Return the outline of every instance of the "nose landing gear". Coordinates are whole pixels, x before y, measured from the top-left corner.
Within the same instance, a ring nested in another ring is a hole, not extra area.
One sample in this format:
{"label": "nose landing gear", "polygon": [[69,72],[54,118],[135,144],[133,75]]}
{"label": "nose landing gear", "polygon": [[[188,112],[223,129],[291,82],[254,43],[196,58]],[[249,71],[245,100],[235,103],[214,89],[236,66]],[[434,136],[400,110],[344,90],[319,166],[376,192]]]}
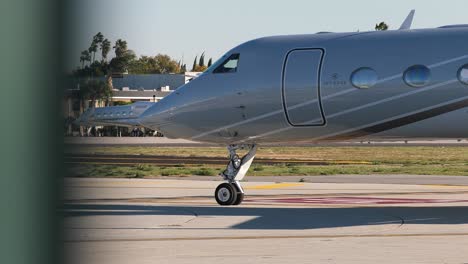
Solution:
{"label": "nose landing gear", "polygon": [[[244,191],[241,187],[240,182],[245,176],[254,158],[256,153],[257,147],[256,145],[229,145],[228,149],[230,157],[230,160],[225,171],[220,174],[227,183],[223,183],[219,185],[216,189],[215,194],[215,198],[218,204],[225,206],[234,205],[238,205],[242,203],[244,196]],[[236,151],[240,149],[249,149],[248,153],[241,158],[237,155]]]}

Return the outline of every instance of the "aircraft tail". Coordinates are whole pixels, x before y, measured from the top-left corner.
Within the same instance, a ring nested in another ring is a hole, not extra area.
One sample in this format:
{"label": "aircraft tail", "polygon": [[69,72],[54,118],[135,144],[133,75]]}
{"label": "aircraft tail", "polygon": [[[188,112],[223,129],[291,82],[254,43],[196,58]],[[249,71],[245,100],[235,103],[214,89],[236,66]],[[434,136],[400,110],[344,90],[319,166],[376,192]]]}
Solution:
{"label": "aircraft tail", "polygon": [[413,23],[413,19],[415,14],[415,9],[411,10],[409,14],[400,27],[399,30],[407,30],[411,29],[412,23]]}
{"label": "aircraft tail", "polygon": [[141,126],[139,119],[142,113],[151,107],[155,103],[151,102],[137,102],[129,105],[119,106],[114,106],[98,108],[90,108],[83,113],[75,122],[77,124],[83,126],[121,126],[128,127]]}

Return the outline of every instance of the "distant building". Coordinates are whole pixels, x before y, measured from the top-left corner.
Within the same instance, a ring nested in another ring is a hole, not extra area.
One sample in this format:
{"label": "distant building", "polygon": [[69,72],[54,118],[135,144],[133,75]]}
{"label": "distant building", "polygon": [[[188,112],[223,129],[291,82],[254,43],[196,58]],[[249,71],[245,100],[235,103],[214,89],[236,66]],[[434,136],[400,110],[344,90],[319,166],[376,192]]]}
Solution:
{"label": "distant building", "polygon": [[172,92],[172,90],[168,91],[163,91],[143,90],[114,90],[113,93],[112,102],[135,102],[142,101],[157,102]]}
{"label": "distant building", "polygon": [[198,72],[187,72],[184,74],[139,74],[141,75],[133,74],[127,74],[121,75],[117,78],[113,77],[113,85],[114,89],[123,90],[121,89],[136,90],[156,90],[165,91],[174,90],[188,82],[192,79],[196,77],[202,73]]}

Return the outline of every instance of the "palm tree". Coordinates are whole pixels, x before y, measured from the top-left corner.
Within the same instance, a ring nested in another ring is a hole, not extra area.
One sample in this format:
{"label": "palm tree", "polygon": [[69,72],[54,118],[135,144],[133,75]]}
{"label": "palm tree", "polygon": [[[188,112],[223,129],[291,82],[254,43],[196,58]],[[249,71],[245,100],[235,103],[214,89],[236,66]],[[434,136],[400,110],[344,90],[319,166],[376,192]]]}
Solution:
{"label": "palm tree", "polygon": [[95,54],[98,48],[97,42],[96,44],[94,41],[90,44],[92,45],[88,48],[88,51],[91,55],[92,53],[92,63],[94,63],[95,59]]}
{"label": "palm tree", "polygon": [[124,56],[126,51],[128,50],[127,43],[127,42],[121,39],[118,39],[115,44],[113,48],[115,51],[116,57],[120,57]]}
{"label": "palm tree", "polygon": [[100,32],[99,32],[93,37],[93,41],[95,41],[97,43],[102,43],[102,42],[104,39],[104,37],[102,33]]}
{"label": "palm tree", "polygon": [[92,53],[92,60],[93,64],[95,60],[95,53],[97,52],[98,46],[103,41],[104,37],[102,33],[100,32],[98,32],[93,38],[91,45],[89,49],[89,52]]}
{"label": "palm tree", "polygon": [[82,61],[82,68],[84,68],[84,63],[88,61],[91,62],[91,56],[88,50],[85,50],[81,52],[80,61],[81,63]]}
{"label": "palm tree", "polygon": [[85,51],[81,52],[80,58],[81,68],[82,70],[84,67],[84,63],[86,60],[86,58],[84,52]]}
{"label": "palm tree", "polygon": [[131,63],[135,60],[136,56],[132,50],[128,50],[127,42],[121,39],[118,39],[115,44],[113,48],[115,51],[115,56],[109,63],[107,71],[107,84],[111,89],[113,88],[112,81],[112,73],[124,73],[128,68]]}
{"label": "palm tree", "polygon": [[384,22],[380,22],[382,23],[376,24],[375,29],[377,31],[385,31],[389,29],[389,26]]}
{"label": "palm tree", "polygon": [[110,51],[111,47],[111,43],[108,39],[104,39],[101,43],[100,49],[101,47],[102,62],[103,62],[107,60],[107,56]]}

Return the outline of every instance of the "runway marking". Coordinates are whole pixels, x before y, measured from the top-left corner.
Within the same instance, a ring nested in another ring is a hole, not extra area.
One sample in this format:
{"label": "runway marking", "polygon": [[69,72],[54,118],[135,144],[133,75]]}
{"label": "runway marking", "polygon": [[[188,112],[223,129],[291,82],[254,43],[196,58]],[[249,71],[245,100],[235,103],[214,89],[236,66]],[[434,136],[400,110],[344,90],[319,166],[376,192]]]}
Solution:
{"label": "runway marking", "polygon": [[458,185],[442,184],[425,184],[427,185],[422,185],[424,186],[436,188],[441,188],[439,187],[447,188],[464,189],[468,189],[468,186],[466,185]]}
{"label": "runway marking", "polygon": [[389,198],[367,197],[312,197],[308,198],[290,198],[268,199],[249,199],[244,202],[249,202],[256,203],[260,202],[265,203],[279,203],[302,204],[423,204],[446,203],[459,203],[468,202],[468,200],[444,199],[424,199],[402,198]]}
{"label": "runway marking", "polygon": [[276,183],[274,184],[264,185],[252,186],[244,187],[244,189],[278,189],[286,187],[293,187],[302,186],[305,184],[299,183]]}
{"label": "runway marking", "polygon": [[148,242],[171,241],[196,241],[219,240],[238,240],[283,239],[311,239],[318,238],[316,239],[337,238],[381,238],[404,237],[445,237],[464,236],[468,236],[468,233],[436,233],[418,234],[412,233],[410,234],[376,234],[354,235],[315,235],[293,236],[250,236],[220,237],[184,237],[162,238],[148,238],[108,239],[92,239],[70,240],[64,240],[63,243],[88,243],[95,242],[93,243],[108,242]]}

